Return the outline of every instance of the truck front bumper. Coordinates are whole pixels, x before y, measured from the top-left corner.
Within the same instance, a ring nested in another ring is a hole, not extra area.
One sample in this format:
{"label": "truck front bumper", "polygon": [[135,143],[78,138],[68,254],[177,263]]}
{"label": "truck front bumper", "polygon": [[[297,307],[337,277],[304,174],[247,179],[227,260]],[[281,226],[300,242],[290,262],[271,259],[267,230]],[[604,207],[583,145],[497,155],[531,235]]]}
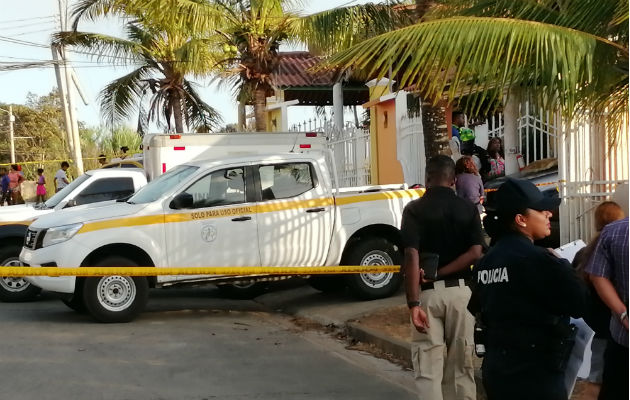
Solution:
{"label": "truck front bumper", "polygon": [[[58,244],[34,250],[23,247],[20,255],[20,261],[25,264],[33,268],[55,265],[60,268],[67,267],[79,267],[85,256],[82,251],[77,251],[76,246],[63,246],[67,243]],[[62,293],[74,293],[75,287],[76,277],[72,276],[48,277],[50,276],[28,276],[24,278],[32,284],[45,290]]]}

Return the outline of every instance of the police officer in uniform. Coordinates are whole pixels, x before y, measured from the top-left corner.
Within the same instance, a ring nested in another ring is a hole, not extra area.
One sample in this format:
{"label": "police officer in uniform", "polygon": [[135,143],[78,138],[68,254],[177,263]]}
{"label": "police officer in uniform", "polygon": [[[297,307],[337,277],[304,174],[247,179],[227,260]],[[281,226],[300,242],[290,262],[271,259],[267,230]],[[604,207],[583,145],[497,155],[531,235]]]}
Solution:
{"label": "police officer in uniform", "polygon": [[566,400],[568,396],[564,382],[564,371],[572,345],[572,329],[569,323],[569,316],[581,317],[585,311],[588,294],[586,286],[574,271],[567,260],[559,258],[552,250],[534,245],[534,241],[549,236],[551,211],[559,205],[559,199],[546,197],[529,181],[509,179],[498,189],[496,216],[500,229],[498,241],[479,262],[474,271],[474,281],[476,285],[469,307],[483,326],[485,351],[482,369],[483,381],[489,400],[523,399],[552,400]]}

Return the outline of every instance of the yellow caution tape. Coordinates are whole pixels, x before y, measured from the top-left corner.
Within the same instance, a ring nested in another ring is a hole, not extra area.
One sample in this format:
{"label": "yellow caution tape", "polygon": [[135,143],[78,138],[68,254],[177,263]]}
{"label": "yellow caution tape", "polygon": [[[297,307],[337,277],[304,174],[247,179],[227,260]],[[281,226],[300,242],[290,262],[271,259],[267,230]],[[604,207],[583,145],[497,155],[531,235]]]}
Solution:
{"label": "yellow caution tape", "polygon": [[[561,182],[565,182],[563,181],[554,181],[552,182],[547,182],[535,184],[535,186],[540,187],[538,186],[555,185]],[[484,192],[494,192],[498,190],[498,188],[494,188],[496,189],[485,189]]]}
{"label": "yellow caution tape", "polygon": [[80,276],[84,277],[121,275],[126,276],[150,276],[173,275],[229,275],[234,276],[257,275],[301,275],[334,274],[379,273],[396,273],[400,271],[400,266],[394,265],[389,266],[376,265],[372,266],[333,266],[311,267],[199,267],[105,267],[88,267],[74,268],[52,267],[18,267],[0,266],[0,276],[5,277],[44,276],[56,277],[63,276]]}

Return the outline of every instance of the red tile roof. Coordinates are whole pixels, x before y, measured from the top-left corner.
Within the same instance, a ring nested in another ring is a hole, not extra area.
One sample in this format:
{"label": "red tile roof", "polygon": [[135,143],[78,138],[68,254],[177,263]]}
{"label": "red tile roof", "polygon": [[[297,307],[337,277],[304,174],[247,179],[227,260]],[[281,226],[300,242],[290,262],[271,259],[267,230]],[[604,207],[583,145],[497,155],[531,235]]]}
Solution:
{"label": "red tile roof", "polygon": [[[284,90],[286,101],[298,99],[302,105],[332,105],[332,88],[338,79],[339,71],[330,70],[311,72],[312,68],[321,62],[322,58],[305,51],[285,52],[279,53],[280,58],[278,66],[272,76],[273,86]],[[363,81],[351,80],[344,82],[344,105],[357,105],[365,103],[369,98],[369,91]]]}

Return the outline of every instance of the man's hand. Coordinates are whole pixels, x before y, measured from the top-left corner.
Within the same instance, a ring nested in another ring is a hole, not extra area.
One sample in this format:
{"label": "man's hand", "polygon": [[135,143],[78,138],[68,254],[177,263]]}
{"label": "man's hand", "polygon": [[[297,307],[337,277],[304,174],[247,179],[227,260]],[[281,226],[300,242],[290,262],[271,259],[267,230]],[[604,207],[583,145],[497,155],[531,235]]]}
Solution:
{"label": "man's hand", "polygon": [[424,311],[420,306],[415,306],[410,309],[410,312],[412,323],[418,332],[422,333],[426,333],[428,328],[429,328],[429,324],[427,315]]}
{"label": "man's hand", "polygon": [[626,318],[622,320],[622,324],[624,328],[628,331],[629,329],[629,323],[628,318]]}

